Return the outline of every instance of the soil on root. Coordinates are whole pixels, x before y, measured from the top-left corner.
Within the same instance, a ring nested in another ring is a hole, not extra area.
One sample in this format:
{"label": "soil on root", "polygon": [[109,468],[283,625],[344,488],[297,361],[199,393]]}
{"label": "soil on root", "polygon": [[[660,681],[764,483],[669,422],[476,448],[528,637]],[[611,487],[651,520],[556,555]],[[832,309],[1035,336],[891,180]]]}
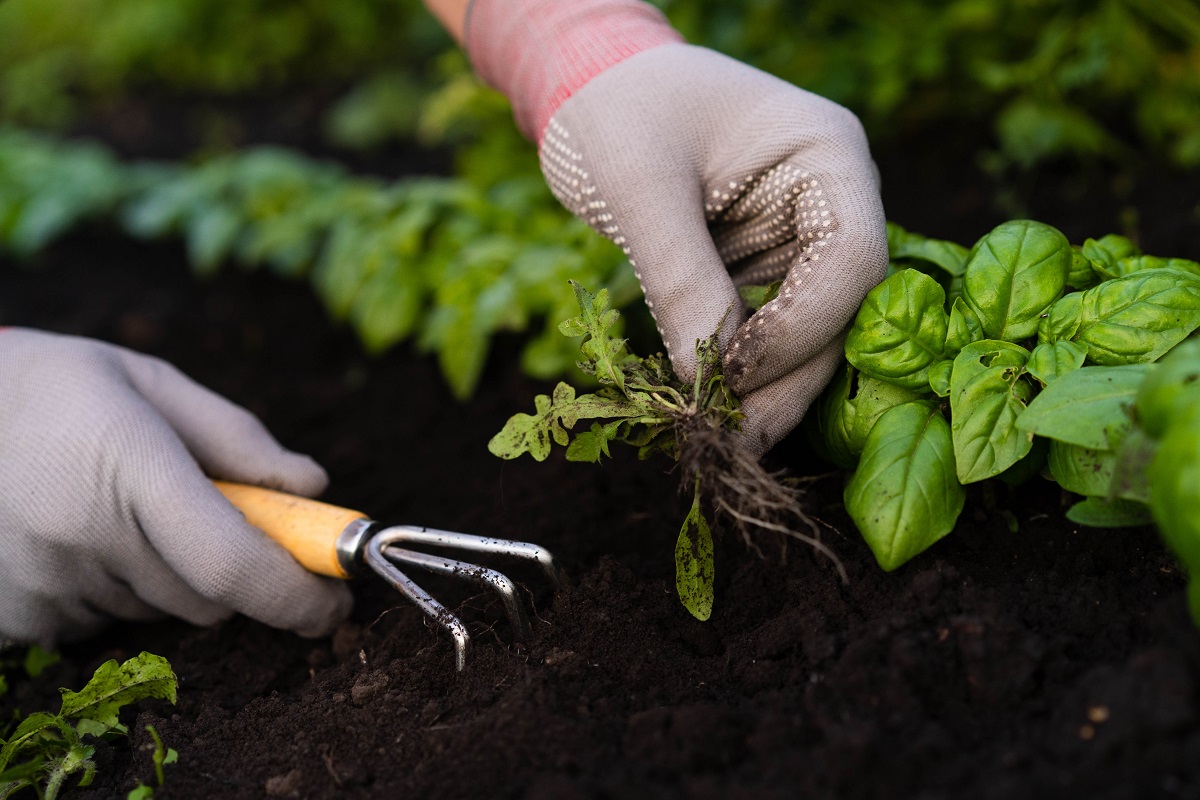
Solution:
{"label": "soil on root", "polygon": [[[477,399],[462,405],[451,400],[431,358],[402,349],[369,361],[349,333],[332,326],[307,287],[232,270],[201,286],[186,273],[181,250],[82,236],[54,248],[35,269],[0,268],[0,321],[98,337],[167,358],[194,378],[256,412],[287,446],[316,456],[333,477],[326,499],[387,520],[535,541],[557,553],[571,580],[553,595],[535,573],[514,568],[536,610],[532,641],[514,647],[497,602],[449,582],[420,579],[466,617],[477,645],[467,671],[455,674],[450,640],[377,579],[358,582],[355,615],[330,638],[306,641],[242,618],[205,630],[174,622],[123,627],[65,650],[66,660],[37,681],[17,681],[0,710],[54,708],[55,686],[78,687],[100,661],[148,650],[168,656],[181,679],[178,704],[144,703],[129,717],[129,745],[102,746],[96,784],[67,796],[112,798],[153,777],[148,723],[180,754],[157,798],[602,797],[1200,797],[1200,638],[1186,614],[1179,568],[1150,529],[1090,531],[1064,521],[1061,493],[1045,482],[992,498],[975,491],[955,532],[895,574],[881,573],[841,508],[841,477],[818,480],[807,492],[808,511],[844,532],[825,539],[849,574],[844,585],[830,561],[794,544],[759,559],[730,536],[718,542],[717,604],[708,624],[691,619],[673,594],[673,542],[688,501],[676,493],[677,475],[622,454],[602,466],[496,460],[485,451],[487,438],[545,387],[519,377],[514,342],[500,342]],[[801,438],[793,436],[774,456],[774,463],[809,475],[819,471]]]}

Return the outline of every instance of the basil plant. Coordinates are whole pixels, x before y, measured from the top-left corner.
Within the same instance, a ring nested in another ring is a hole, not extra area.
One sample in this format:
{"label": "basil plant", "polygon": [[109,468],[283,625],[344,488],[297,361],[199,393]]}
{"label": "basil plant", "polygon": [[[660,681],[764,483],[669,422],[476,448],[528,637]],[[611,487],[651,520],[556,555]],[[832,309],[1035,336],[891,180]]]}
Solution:
{"label": "basil plant", "polygon": [[[823,455],[852,472],[843,494],[847,510],[883,569],[894,570],[951,532],[965,504],[965,485],[996,477],[1016,485],[1041,473],[1082,498],[1066,514],[1080,525],[1111,526],[1157,523],[1174,549],[1200,572],[1200,567],[1200,399],[1200,343],[1187,339],[1200,325],[1200,262],[1145,255],[1127,238],[1111,234],[1073,247],[1059,230],[1040,222],[1021,220],[1002,223],[970,248],[913,234],[889,224],[889,276],[866,296],[845,342],[846,364],[809,414],[808,428]],[[1200,619],[1200,592],[1191,594]]]}

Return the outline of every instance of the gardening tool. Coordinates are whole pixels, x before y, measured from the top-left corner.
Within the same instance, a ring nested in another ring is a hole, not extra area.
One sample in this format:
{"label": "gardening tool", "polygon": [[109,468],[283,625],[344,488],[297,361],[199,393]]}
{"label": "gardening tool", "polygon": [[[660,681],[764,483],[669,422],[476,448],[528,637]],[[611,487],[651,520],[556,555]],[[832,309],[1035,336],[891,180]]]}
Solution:
{"label": "gardening tool", "polygon": [[403,572],[399,566],[417,567],[434,573],[470,580],[498,593],[503,603],[517,642],[529,639],[530,626],[518,598],[516,584],[504,574],[484,566],[412,550],[409,546],[424,546],[482,554],[498,554],[533,561],[540,565],[556,589],[559,584],[559,569],[550,551],[531,543],[492,538],[408,525],[385,526],[370,519],[364,513],[281,492],[243,484],[213,481],[217,488],[249,521],[290,552],[302,566],[318,574],[345,579],[365,574],[367,568],[378,573],[454,637],[457,671],[463,671],[470,651],[470,639],[465,624]]}

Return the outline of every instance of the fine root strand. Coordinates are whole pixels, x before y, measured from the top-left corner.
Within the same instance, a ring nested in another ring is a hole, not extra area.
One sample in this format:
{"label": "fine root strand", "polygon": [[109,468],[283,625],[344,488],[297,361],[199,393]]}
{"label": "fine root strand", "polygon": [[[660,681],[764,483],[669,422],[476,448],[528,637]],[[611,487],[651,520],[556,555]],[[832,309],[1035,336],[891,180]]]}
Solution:
{"label": "fine root strand", "polygon": [[691,491],[698,476],[701,496],[715,511],[719,519],[737,532],[749,549],[764,558],[763,552],[755,538],[764,531],[801,542],[827,558],[836,568],[843,583],[848,583],[848,575],[837,554],[821,540],[821,525],[803,509],[805,486],[815,480],[796,480],[781,472],[772,472],[764,468],[736,438],[736,433],[715,427],[699,417],[684,417],[676,421],[676,432],[680,447],[681,491]]}

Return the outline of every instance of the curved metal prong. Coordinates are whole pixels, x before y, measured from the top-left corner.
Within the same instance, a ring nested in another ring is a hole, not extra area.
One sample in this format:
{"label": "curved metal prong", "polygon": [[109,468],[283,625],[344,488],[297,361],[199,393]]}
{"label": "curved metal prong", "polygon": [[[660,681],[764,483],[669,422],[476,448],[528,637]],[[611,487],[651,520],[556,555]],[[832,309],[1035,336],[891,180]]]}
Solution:
{"label": "curved metal prong", "polygon": [[407,544],[437,546],[464,551],[504,555],[536,562],[541,566],[555,589],[560,587],[560,570],[552,554],[545,548],[533,543],[487,537],[409,525],[399,525],[386,528],[379,535],[387,535],[391,544],[403,542]]}
{"label": "curved metal prong", "polygon": [[382,546],[385,557],[394,562],[415,566],[438,574],[467,579],[493,590],[500,596],[513,629],[513,637],[518,641],[529,641],[531,632],[528,621],[520,604],[516,584],[503,573],[478,565],[405,549],[384,542]]}
{"label": "curved metal prong", "polygon": [[464,624],[444,606],[430,595],[401,571],[383,554],[382,549],[387,543],[375,537],[368,540],[363,552],[364,561],[395,588],[422,610],[424,614],[438,622],[454,638],[455,650],[456,671],[460,672],[464,670],[471,647],[470,637]]}

